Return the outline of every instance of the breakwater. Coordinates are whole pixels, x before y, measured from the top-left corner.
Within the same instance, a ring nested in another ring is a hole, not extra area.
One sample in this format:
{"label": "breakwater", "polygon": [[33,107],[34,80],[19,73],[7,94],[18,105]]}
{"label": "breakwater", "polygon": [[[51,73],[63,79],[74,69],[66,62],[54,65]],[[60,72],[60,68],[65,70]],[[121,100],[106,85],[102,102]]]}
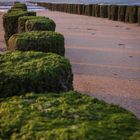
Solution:
{"label": "breakwater", "polygon": [[52,11],[57,11],[69,13],[83,15],[91,16],[96,17],[107,18],[111,20],[118,21],[120,21],[128,23],[139,23],[140,26],[140,6],[132,5],[108,5],[90,4],[77,4],[59,3],[53,3],[37,2],[37,5],[40,6],[44,7]]}

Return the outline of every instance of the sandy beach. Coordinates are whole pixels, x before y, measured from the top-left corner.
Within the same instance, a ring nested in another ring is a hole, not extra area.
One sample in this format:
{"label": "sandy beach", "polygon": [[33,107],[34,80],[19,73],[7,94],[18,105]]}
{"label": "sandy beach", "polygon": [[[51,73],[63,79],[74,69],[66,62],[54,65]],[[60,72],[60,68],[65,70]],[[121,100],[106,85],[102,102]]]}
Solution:
{"label": "sandy beach", "polygon": [[[97,98],[102,99],[107,102],[119,105],[133,112],[136,116],[140,118],[140,27],[136,24],[128,24],[120,22],[111,21],[107,19],[97,18],[64,13],[59,12],[43,11],[37,11],[38,15],[43,16],[47,16],[51,18],[55,21],[57,26],[56,31],[61,33],[65,36],[66,57],[70,59],[73,68],[74,78],[74,89],[88,94]],[[2,27],[2,13],[0,13],[0,50],[5,49],[4,38],[4,33]]]}

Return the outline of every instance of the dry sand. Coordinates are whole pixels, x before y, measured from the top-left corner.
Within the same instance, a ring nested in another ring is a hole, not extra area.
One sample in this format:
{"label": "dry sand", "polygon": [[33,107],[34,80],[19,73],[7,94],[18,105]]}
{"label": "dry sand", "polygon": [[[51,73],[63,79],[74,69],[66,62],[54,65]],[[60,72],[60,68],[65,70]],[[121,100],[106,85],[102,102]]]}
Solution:
{"label": "dry sand", "polygon": [[[74,77],[74,88],[79,91],[88,93],[90,95],[106,101],[110,103],[117,104],[133,112],[136,116],[140,118],[140,27],[136,24],[127,24],[120,22],[111,21],[107,19],[83,16],[76,15],[58,12],[43,11],[39,11],[38,15],[51,17],[55,21],[57,26],[56,31],[62,33],[65,37],[66,57],[70,59],[73,67]],[[0,25],[0,44],[1,48],[4,48],[3,39],[3,31]],[[1,19],[0,22],[1,25]]]}

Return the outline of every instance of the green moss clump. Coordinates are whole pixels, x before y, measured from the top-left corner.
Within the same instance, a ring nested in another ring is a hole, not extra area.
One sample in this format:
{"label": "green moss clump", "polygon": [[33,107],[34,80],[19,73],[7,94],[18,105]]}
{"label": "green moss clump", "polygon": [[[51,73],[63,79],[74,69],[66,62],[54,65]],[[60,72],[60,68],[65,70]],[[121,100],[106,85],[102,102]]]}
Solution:
{"label": "green moss clump", "polygon": [[125,21],[126,22],[133,23],[137,23],[138,19],[138,14],[137,16],[138,12],[138,6],[127,6],[126,10]]}
{"label": "green moss clump", "polygon": [[0,98],[3,98],[16,95],[22,95],[26,93],[31,91],[36,92],[54,92],[67,91],[72,89],[72,82],[73,78],[72,73],[71,66],[69,61],[63,57],[59,55],[51,53],[45,54],[47,53],[28,51],[30,52],[20,52],[16,51],[18,52],[1,54],[0,57]]}
{"label": "green moss clump", "polygon": [[6,12],[8,13],[15,12],[23,12],[25,10],[19,9],[10,9]]}
{"label": "green moss clump", "polygon": [[1,129],[0,134],[0,138],[4,140],[9,140],[7,139],[16,140],[29,140],[27,139],[36,140],[40,139],[45,140],[130,140],[138,140],[140,135],[140,121],[133,115],[129,112],[117,106],[107,104],[103,102],[89,96],[72,91],[64,93],[58,94],[53,93],[41,94],[28,93],[24,96],[14,97],[6,99],[0,102],[0,113],[1,117],[0,122]]}
{"label": "green moss clump", "polygon": [[8,42],[8,49],[12,51],[18,50],[21,51],[30,51],[30,50],[46,52],[51,52],[56,53],[60,55],[64,56],[65,52],[64,42],[64,38],[62,34],[56,32],[48,31],[30,31],[32,32],[27,32],[16,34],[15,34],[12,36],[10,38]]}
{"label": "green moss clump", "polygon": [[34,12],[20,11],[15,12],[5,13],[3,16],[3,25],[5,32],[5,38],[6,44],[7,44],[10,37],[14,34],[18,32],[18,18],[24,16],[34,16],[37,14]]}
{"label": "green moss clump", "polygon": [[21,3],[19,2],[15,2],[13,6],[12,5],[11,9],[8,10],[8,13],[13,12],[26,11],[27,11],[27,7],[26,4]]}
{"label": "green moss clump", "polygon": [[11,8],[11,10],[14,9],[20,10],[27,11],[27,7],[26,4],[22,3],[15,3]]}
{"label": "green moss clump", "polygon": [[35,19],[27,20],[25,26],[25,30],[28,31],[55,31],[56,24],[55,23],[53,20],[45,18],[46,19]]}
{"label": "green moss clump", "polygon": [[11,8],[11,9],[13,8],[16,9],[14,8],[21,9],[27,11],[27,5],[24,3],[15,3]]}

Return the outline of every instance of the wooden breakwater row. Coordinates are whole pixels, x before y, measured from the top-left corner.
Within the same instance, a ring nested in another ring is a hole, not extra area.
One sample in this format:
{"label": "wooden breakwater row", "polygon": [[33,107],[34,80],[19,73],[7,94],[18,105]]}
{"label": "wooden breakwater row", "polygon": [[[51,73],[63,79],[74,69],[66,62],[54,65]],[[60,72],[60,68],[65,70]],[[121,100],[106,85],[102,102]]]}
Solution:
{"label": "wooden breakwater row", "polygon": [[140,6],[121,5],[108,5],[90,4],[75,4],[57,3],[48,3],[38,2],[37,5],[44,7],[52,11],[59,11],[69,13],[83,15],[92,16],[96,17],[107,18],[111,20],[118,21],[122,21],[128,23],[139,23],[140,25]]}

